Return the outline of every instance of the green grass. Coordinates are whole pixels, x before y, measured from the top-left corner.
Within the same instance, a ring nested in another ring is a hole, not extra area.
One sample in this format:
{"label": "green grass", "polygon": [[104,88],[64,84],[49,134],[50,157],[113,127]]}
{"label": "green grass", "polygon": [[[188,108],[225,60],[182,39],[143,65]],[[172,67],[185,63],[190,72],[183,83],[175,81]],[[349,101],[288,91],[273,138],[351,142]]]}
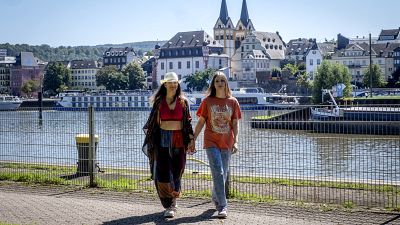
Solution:
{"label": "green grass", "polygon": [[0,225],[17,225],[19,224],[15,224],[13,223],[14,224],[6,223],[5,223],[0,221]]}
{"label": "green grass", "polygon": [[251,118],[252,120],[255,119],[266,120],[274,118],[276,116],[267,116],[263,115],[265,116],[255,116]]}
{"label": "green grass", "polygon": [[370,97],[365,98],[367,97],[348,98],[344,98],[342,99],[348,101],[351,100],[360,100],[373,99],[371,100],[378,99],[400,99],[400,96],[374,96],[374,94],[372,98]]}
{"label": "green grass", "polygon": [[[62,175],[76,173],[76,167],[30,164],[6,163],[0,163],[0,180],[6,180],[20,182],[24,182],[29,184],[64,185],[69,185],[73,184],[74,180],[66,180],[59,177]],[[271,178],[240,176],[231,176],[232,182],[239,183],[262,184],[269,184],[293,187],[323,187],[354,190],[360,190],[387,193],[392,193],[397,194],[400,198],[400,188],[392,185],[375,185],[369,184],[325,181],[295,180],[279,178]],[[115,178],[108,179],[101,176],[97,176],[95,182],[98,187],[119,191],[132,190],[138,190],[153,191],[146,185],[141,185],[141,183],[150,181],[149,176],[142,175],[149,175],[147,171],[140,170],[116,169],[106,169],[107,174],[116,174]],[[200,173],[196,174],[188,173],[184,173],[183,179],[188,179],[212,181],[210,173]],[[259,199],[269,201],[268,197],[262,196],[251,196],[247,194],[236,191],[232,191],[233,197],[245,200],[248,199]],[[188,194],[199,197],[203,195],[208,196],[208,194],[201,191],[189,191]],[[140,179],[131,179],[132,175],[137,175]],[[130,177],[119,176],[122,174]],[[14,171],[6,170],[8,169],[14,169]],[[80,181],[83,183],[87,183],[87,181]]]}
{"label": "green grass", "polygon": [[4,181],[5,180],[19,182],[24,182],[28,184],[44,184],[49,185],[54,184],[52,185],[70,184],[70,182],[58,177],[54,177],[50,174],[46,174],[28,173],[25,172],[21,173],[1,172],[0,173],[0,181]]}
{"label": "green grass", "polygon": [[343,205],[344,208],[348,209],[352,209],[356,207],[356,206],[353,202],[349,201],[346,201]]}
{"label": "green grass", "polygon": [[251,177],[244,177],[232,176],[231,179],[235,182],[242,183],[265,184],[274,184],[287,186],[310,187],[325,187],[345,189],[359,190],[363,190],[383,192],[388,192],[400,194],[400,190],[397,186],[389,185],[375,185],[359,183],[350,183],[327,181],[318,181],[298,180],[294,180],[278,178],[273,178]]}
{"label": "green grass", "polygon": [[271,203],[272,202],[276,200],[270,196],[259,195],[250,193],[244,193],[239,191],[235,189],[231,189],[228,196],[230,198],[244,201],[257,202],[267,202]]}

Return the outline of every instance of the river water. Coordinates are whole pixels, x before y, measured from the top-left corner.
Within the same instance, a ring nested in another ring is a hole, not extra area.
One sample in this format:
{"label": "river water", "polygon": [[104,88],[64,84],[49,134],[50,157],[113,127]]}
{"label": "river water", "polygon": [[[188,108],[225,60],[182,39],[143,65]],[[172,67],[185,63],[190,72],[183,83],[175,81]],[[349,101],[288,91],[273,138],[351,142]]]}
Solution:
{"label": "river water", "polygon": [[[309,179],[326,179],[360,181],[376,180],[388,183],[400,181],[400,136],[392,136],[324,134],[309,133],[305,131],[253,129],[250,124],[251,117],[257,115],[267,115],[266,111],[243,111],[243,118],[240,122],[240,129],[239,144],[240,152],[232,157],[232,172],[236,174],[286,178],[287,177]],[[55,164],[60,165],[75,165],[78,157],[75,139],[76,134],[88,133],[88,112],[43,111],[43,121],[38,120],[38,111],[22,111],[0,112],[0,161]],[[149,113],[148,111],[111,111],[107,112],[95,112],[95,131],[100,139],[97,148],[97,157],[100,167],[127,168],[147,168],[147,159],[141,151],[141,147],[144,137],[142,128]],[[196,144],[198,152],[194,155],[188,157],[195,159],[188,161],[187,169],[199,171],[207,171],[207,158],[202,146],[202,137]],[[193,126],[197,123],[193,112]]]}

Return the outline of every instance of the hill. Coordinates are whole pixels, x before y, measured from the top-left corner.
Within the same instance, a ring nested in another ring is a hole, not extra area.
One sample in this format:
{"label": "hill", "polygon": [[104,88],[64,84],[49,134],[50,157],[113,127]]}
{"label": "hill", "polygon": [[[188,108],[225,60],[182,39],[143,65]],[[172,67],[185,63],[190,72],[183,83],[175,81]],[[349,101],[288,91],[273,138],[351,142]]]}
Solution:
{"label": "hill", "polygon": [[17,44],[13,45],[8,43],[0,44],[0,49],[7,49],[7,56],[14,56],[18,55],[22,51],[33,52],[34,56],[44,61],[64,61],[84,59],[87,60],[97,60],[102,57],[105,50],[110,47],[132,47],[140,56],[145,52],[153,50],[156,44],[163,45],[166,41],[145,41],[141,42],[136,42],[120,44],[108,44],[92,46],[66,46],[52,47],[46,44],[40,45]]}

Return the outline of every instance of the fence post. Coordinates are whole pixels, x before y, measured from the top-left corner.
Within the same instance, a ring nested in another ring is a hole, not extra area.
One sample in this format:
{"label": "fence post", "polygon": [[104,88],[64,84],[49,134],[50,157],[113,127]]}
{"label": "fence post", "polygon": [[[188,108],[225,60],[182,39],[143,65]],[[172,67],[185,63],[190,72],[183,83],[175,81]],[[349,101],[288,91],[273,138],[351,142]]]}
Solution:
{"label": "fence post", "polygon": [[90,181],[89,186],[91,187],[95,187],[96,185],[94,178],[95,180],[95,173],[94,175],[95,168],[95,164],[94,159],[96,159],[95,152],[95,143],[94,124],[94,109],[92,105],[91,104],[88,108],[89,116],[89,141],[88,162]]}

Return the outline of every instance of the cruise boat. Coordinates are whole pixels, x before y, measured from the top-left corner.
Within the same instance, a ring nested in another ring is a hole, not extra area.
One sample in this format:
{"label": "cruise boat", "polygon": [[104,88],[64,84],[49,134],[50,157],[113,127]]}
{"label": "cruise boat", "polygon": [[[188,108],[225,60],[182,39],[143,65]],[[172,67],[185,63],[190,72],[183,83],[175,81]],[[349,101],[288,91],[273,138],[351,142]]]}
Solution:
{"label": "cruise boat", "polygon": [[22,100],[15,96],[5,95],[0,95],[0,110],[14,110],[18,108],[22,103]]}
{"label": "cruise boat", "polygon": [[114,93],[106,92],[94,92],[90,93],[74,92],[59,93],[59,99],[60,99],[57,103],[56,109],[61,110],[86,110],[87,107],[92,106],[98,111],[121,110],[147,110],[151,107],[149,102],[149,98],[153,93],[150,91],[118,91]]}
{"label": "cruise boat", "polygon": [[[238,89],[232,89],[232,94],[238,101],[242,110],[263,110],[268,109],[269,105],[270,106],[266,100],[266,96],[264,92],[262,92],[262,90],[255,88],[240,88]],[[206,97],[205,93],[199,92],[195,92],[191,93],[185,93],[185,94],[189,101],[192,110],[193,109],[197,109],[199,106],[202,100]]]}

